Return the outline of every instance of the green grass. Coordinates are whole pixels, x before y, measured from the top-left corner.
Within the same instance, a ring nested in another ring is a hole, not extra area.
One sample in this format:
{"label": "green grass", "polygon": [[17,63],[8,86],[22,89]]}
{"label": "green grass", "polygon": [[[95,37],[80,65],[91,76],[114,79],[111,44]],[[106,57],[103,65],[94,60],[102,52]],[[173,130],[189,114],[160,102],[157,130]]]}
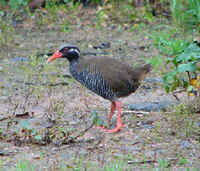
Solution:
{"label": "green grass", "polygon": [[36,170],[36,166],[34,166],[34,164],[32,162],[25,159],[23,160],[21,160],[17,161],[16,166],[16,171],[35,171]]}
{"label": "green grass", "polygon": [[[160,159],[156,162],[158,162],[158,167],[154,167],[142,164],[141,166],[136,166],[132,164],[127,164],[126,160],[121,159],[113,160],[104,164],[104,166],[101,166],[94,164],[91,163],[93,162],[87,161],[82,157],[78,158],[74,158],[74,163],[73,165],[69,165],[64,161],[59,161],[49,167],[45,166],[45,168],[51,169],[49,170],[55,169],[59,171],[67,170],[80,171],[86,170],[103,171],[125,171],[123,170],[129,171],[133,170],[133,168],[155,171],[161,171],[163,170],[168,171],[172,169],[168,166],[170,166],[170,162],[166,159]],[[37,166],[32,162],[26,159],[21,159],[23,160],[18,160],[14,169],[16,171],[37,171],[40,167],[42,170],[42,166]],[[178,158],[177,167],[181,167],[187,164],[188,162],[184,157],[180,156],[178,156]],[[198,169],[197,168],[183,167],[188,171],[198,171]],[[0,171],[3,171],[3,162],[0,162]]]}
{"label": "green grass", "polygon": [[167,168],[169,164],[168,160],[164,159],[159,159],[158,162],[160,168]]}
{"label": "green grass", "polygon": [[177,133],[177,136],[181,136],[179,137],[186,136],[184,137],[188,138],[196,132],[198,132],[198,128],[195,124],[195,121],[196,115],[194,111],[193,106],[192,106],[188,104],[184,104],[182,103],[174,107],[174,112],[172,112],[171,117],[172,115],[171,120],[172,124]]}
{"label": "green grass", "polygon": [[200,8],[200,1],[196,0],[171,0],[170,3],[170,7],[172,16],[174,23],[178,25],[183,28],[189,28],[189,29],[198,27],[199,29],[200,19],[200,12],[199,14]]}
{"label": "green grass", "polygon": [[10,22],[11,22],[10,18],[9,17],[7,18],[3,18],[0,14],[0,31],[1,29],[0,34],[0,45],[4,47],[8,47],[13,40],[15,38],[13,37],[15,33],[15,29],[13,27]]}

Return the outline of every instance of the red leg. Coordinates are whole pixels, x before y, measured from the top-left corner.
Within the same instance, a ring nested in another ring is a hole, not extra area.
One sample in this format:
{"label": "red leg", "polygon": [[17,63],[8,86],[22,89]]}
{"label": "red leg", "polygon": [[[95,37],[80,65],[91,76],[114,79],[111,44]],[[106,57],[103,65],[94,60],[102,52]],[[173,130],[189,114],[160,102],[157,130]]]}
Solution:
{"label": "red leg", "polygon": [[112,119],[111,118],[114,113],[114,109],[116,108],[118,112],[117,120],[117,124],[116,128],[112,129],[106,129],[103,127],[97,127],[102,129],[105,131],[103,132],[110,133],[114,133],[120,131],[120,130],[123,125],[121,121],[121,103],[118,101],[114,101],[116,102],[112,102],[114,103],[110,105],[112,105],[111,108],[111,112],[109,116],[108,115],[108,119]]}
{"label": "red leg", "polygon": [[108,127],[110,127],[110,121],[113,115],[116,108],[116,104],[117,103],[113,102],[111,104],[111,111],[109,115],[107,120],[108,122]]}
{"label": "red leg", "polygon": [[114,101],[117,110],[118,112],[117,120],[117,124],[116,128],[108,130],[110,129],[106,130],[108,129],[104,129],[104,131],[107,133],[114,133],[120,131],[120,130],[123,125],[121,121],[121,102],[117,101],[115,103]]}

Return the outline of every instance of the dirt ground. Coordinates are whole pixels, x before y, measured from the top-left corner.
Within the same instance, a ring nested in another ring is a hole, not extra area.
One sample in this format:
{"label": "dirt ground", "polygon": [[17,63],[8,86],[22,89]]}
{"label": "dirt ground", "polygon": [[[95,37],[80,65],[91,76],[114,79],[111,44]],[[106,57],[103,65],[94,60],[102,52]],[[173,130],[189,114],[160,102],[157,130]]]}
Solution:
{"label": "dirt ground", "polygon": [[[152,57],[159,54],[150,37],[151,32],[157,30],[156,26],[160,21],[151,24],[147,24],[138,29],[132,29],[131,25],[125,27],[112,22],[113,21],[102,22],[102,26],[96,27],[96,17],[91,17],[94,10],[82,10],[82,12],[70,14],[64,12],[57,15],[58,20],[49,19],[49,15],[44,16],[43,23],[39,23],[39,18],[36,13],[32,18],[25,19],[17,24],[12,35],[12,40],[0,51],[0,159],[0,170],[15,170],[23,167],[35,170],[137,170],[152,168],[164,168],[176,170],[190,168],[196,169],[200,168],[200,146],[199,142],[200,120],[199,113],[182,112],[181,107],[171,94],[166,94],[162,86],[162,81],[158,81],[161,77],[159,70],[168,69],[162,67],[151,72],[136,93],[126,98],[120,99],[123,105],[123,113],[122,118],[124,126],[119,133],[107,134],[96,128],[94,124],[95,112],[98,119],[105,121],[109,112],[110,102],[94,94],[75,81],[69,74],[69,65],[67,61],[61,59],[47,65],[48,54],[54,52],[62,43],[69,43],[77,45],[84,54],[92,53],[99,56],[104,55],[124,61],[134,66],[143,64]],[[134,104],[142,105],[146,103],[172,102],[165,110],[139,111],[131,111],[129,105]],[[116,114],[112,121],[112,128],[116,122]],[[180,98],[184,101],[185,95],[181,93]],[[103,47],[108,43],[110,47]]]}

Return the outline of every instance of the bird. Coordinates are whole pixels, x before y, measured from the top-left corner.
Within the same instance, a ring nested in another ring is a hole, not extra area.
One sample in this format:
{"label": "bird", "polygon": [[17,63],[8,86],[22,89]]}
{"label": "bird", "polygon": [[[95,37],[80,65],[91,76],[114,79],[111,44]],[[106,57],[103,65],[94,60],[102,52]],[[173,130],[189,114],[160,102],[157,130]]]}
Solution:
{"label": "bird", "polygon": [[63,44],[65,45],[60,46],[52,56],[47,59],[47,64],[59,58],[66,58],[69,62],[69,70],[74,79],[79,82],[87,88],[98,95],[111,102],[111,108],[110,113],[107,118],[108,125],[110,128],[110,123],[111,119],[116,109],[118,113],[117,118],[117,124],[115,128],[111,129],[106,128],[102,126],[103,131],[107,133],[115,133],[119,131],[123,126],[121,119],[121,111],[122,105],[119,98],[128,96],[136,91],[139,86],[140,86],[141,82],[152,69],[152,64],[146,64],[142,66],[133,68],[133,67],[126,63],[124,63],[119,60],[110,57],[102,56],[99,57],[95,56],[89,57],[82,56],[79,48],[75,45],[67,44]]}

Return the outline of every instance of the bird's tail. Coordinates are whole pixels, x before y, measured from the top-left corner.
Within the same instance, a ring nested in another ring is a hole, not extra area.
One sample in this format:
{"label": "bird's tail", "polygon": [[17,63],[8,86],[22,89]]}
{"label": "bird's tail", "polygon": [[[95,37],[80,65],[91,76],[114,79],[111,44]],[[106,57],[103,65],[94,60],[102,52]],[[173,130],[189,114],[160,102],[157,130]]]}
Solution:
{"label": "bird's tail", "polygon": [[143,66],[143,68],[146,73],[150,72],[153,68],[151,64],[147,64]]}
{"label": "bird's tail", "polygon": [[148,73],[153,69],[152,65],[150,64],[145,64],[144,66],[135,68],[134,71],[133,76],[134,74],[134,78],[135,76],[138,80],[139,81],[143,80],[147,74]]}

